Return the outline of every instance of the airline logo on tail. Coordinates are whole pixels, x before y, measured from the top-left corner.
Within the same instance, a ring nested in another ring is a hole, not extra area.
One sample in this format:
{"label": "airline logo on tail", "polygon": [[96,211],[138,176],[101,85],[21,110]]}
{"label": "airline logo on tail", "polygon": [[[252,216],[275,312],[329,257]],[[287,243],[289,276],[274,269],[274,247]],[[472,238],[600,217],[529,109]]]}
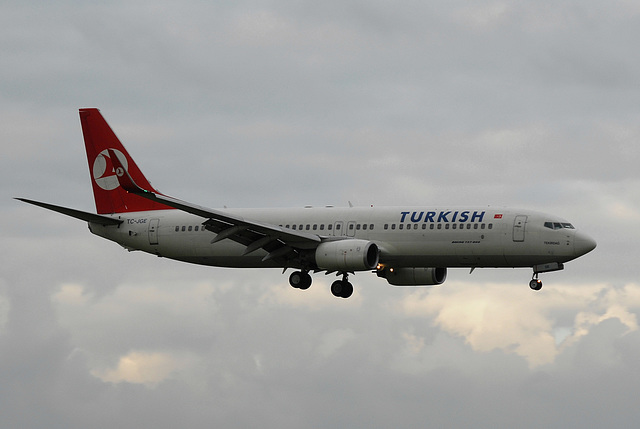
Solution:
{"label": "airline logo on tail", "polygon": [[116,149],[104,149],[94,160],[92,169],[93,177],[97,185],[104,190],[110,191],[120,187],[119,182],[116,176],[122,177],[124,172],[120,166],[117,170],[114,167],[109,155],[109,150],[112,150],[117,156],[124,169],[128,169],[128,163],[125,155],[120,151]]}

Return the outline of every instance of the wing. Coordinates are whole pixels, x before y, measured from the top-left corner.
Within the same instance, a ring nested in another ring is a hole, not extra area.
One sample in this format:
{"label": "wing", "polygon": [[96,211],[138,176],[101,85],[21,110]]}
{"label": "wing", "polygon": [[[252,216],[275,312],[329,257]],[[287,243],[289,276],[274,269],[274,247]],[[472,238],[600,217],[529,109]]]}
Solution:
{"label": "wing", "polygon": [[246,246],[245,255],[262,248],[268,252],[263,261],[279,258],[287,260],[302,258],[301,252],[314,249],[323,241],[318,235],[289,229],[275,225],[251,220],[221,211],[196,205],[167,196],[160,193],[146,190],[137,185],[123,166],[117,156],[109,149],[109,153],[115,168],[120,185],[126,191],[163,204],[207,219],[203,224],[209,230],[217,234],[211,242],[212,244],[225,239],[230,239]]}

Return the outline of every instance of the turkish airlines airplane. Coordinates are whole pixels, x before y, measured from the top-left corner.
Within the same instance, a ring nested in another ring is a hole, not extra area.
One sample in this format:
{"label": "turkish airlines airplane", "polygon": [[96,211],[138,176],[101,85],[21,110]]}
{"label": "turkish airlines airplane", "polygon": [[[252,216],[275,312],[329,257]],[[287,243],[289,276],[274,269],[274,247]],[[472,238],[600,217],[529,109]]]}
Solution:
{"label": "turkish airlines airplane", "polygon": [[354,292],[348,276],[357,272],[372,271],[392,285],[403,286],[438,285],[444,283],[449,267],[477,268],[482,267],[532,267],[533,275],[529,285],[534,291],[542,288],[539,273],[562,270],[563,264],[594,250],[596,242],[567,221],[553,215],[518,209],[482,207],[326,207],[239,209],[210,209],[169,197],[153,188],[97,109],[80,109],[80,117],[91,176],[97,214],[21,198],[19,200],[86,221],[92,233],[118,243],[130,251],[139,250],[159,256],[202,265],[243,268],[273,268],[294,269],[288,279],[293,288],[308,289],[312,282],[311,273],[335,274],[339,277],[330,287],[336,297],[348,298]]}

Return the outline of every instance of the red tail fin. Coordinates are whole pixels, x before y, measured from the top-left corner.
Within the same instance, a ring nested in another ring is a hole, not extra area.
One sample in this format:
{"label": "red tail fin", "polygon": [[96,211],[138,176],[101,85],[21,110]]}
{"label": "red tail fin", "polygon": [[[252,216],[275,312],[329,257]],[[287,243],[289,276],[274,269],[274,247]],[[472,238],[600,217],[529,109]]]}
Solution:
{"label": "red tail fin", "polygon": [[123,165],[137,184],[143,188],[157,193],[150,184],[102,116],[98,109],[92,108],[80,109],[80,117],[93,189],[97,213],[104,214],[169,209],[169,207],[127,192],[120,186],[109,155],[108,149],[113,149]]}

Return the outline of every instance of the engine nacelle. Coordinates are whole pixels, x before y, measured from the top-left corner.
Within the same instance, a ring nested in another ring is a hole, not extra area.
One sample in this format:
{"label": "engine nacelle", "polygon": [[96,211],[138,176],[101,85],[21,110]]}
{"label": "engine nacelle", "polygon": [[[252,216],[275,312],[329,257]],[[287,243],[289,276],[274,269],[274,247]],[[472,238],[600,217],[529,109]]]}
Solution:
{"label": "engine nacelle", "polygon": [[385,278],[389,284],[396,286],[415,286],[438,285],[442,284],[446,280],[447,274],[447,268],[436,268],[414,267],[410,267],[408,268],[395,268],[397,269],[385,268],[377,273],[378,275]]}
{"label": "engine nacelle", "polygon": [[315,258],[318,268],[329,271],[342,271],[346,272],[357,271],[363,271],[375,269],[378,263],[379,250],[376,244],[366,240],[350,239],[321,243],[317,248],[315,254]]}

